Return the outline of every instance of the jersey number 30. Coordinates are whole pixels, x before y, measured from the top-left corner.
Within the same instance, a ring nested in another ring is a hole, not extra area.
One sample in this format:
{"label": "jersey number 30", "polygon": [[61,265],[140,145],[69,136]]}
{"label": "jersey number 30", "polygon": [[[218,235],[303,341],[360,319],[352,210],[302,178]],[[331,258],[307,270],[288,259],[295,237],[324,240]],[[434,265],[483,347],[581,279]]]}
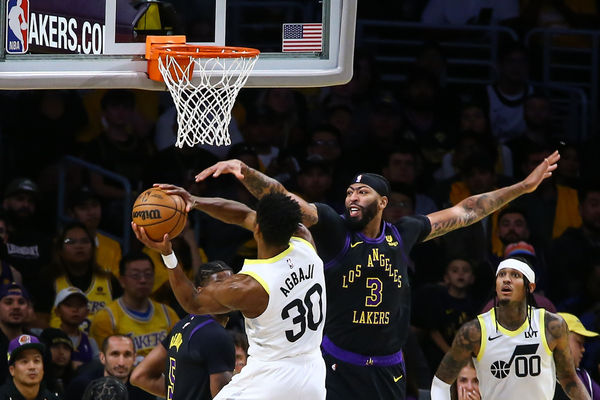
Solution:
{"label": "jersey number 30", "polygon": [[[323,290],[320,284],[316,283],[307,291],[303,301],[297,298],[292,301],[285,306],[282,311],[281,316],[283,320],[290,318],[290,311],[294,309],[296,310],[297,315],[291,318],[294,326],[299,325],[299,331],[296,333],[293,332],[297,329],[284,331],[289,342],[294,342],[301,338],[304,335],[307,325],[310,330],[317,331],[319,324],[323,321],[322,302],[322,294]],[[318,311],[318,318],[315,318],[315,311]],[[318,301],[314,298],[318,295]]]}

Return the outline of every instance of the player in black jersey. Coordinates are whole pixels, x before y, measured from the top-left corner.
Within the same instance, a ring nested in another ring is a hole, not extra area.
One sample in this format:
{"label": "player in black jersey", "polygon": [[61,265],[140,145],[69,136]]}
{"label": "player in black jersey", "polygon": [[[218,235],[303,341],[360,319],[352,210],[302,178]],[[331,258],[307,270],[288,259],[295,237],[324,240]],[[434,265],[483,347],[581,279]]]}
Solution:
{"label": "player in black jersey", "polygon": [[401,350],[409,328],[410,293],[407,277],[408,254],[414,245],[476,222],[523,194],[531,192],[556,169],[559,155],[557,151],[542,162],[529,176],[519,183],[490,192],[469,197],[453,207],[424,216],[405,217],[393,225],[382,220],[382,213],[388,202],[389,183],[380,175],[366,173],[355,176],[346,191],[345,215],[341,216],[326,204],[310,204],[287,191],[280,183],[237,160],[222,161],[196,175],[196,181],[229,173],[234,175],[257,199],[270,192],[282,192],[294,198],[300,204],[303,215],[303,224],[310,228],[316,243],[318,253],[324,262],[326,283],[329,301],[322,349],[327,366],[327,399],[405,399],[404,363]]}
{"label": "player in black jersey", "polygon": [[[226,314],[216,315],[194,315],[190,314],[178,322],[162,343],[154,348],[134,370],[131,376],[131,383],[155,395],[172,400],[210,400],[230,381],[235,364],[235,350],[233,340],[224,327],[228,318]],[[212,261],[202,265],[196,277],[196,286],[204,287],[232,275],[232,269],[222,261]]]}

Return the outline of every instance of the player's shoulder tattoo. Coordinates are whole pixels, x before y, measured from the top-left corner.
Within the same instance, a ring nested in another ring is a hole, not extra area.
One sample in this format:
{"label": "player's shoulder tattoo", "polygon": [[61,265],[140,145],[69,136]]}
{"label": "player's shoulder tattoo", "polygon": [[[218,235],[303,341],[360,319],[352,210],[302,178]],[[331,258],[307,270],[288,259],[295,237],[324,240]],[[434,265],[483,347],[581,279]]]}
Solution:
{"label": "player's shoulder tattoo", "polygon": [[545,314],[545,328],[550,340],[557,340],[567,335],[568,333],[567,327],[566,323],[562,317],[556,314],[546,311]]}
{"label": "player's shoulder tattoo", "polygon": [[457,333],[454,340],[454,344],[460,347],[464,350],[468,351],[473,352],[477,349],[481,342],[481,327],[478,319],[474,319],[464,324],[463,324]]}

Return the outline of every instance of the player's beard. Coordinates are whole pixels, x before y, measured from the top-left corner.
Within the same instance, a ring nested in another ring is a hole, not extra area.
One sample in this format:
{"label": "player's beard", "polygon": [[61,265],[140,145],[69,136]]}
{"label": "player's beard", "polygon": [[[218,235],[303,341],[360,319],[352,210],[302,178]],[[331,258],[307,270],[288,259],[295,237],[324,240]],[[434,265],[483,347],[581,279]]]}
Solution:
{"label": "player's beard", "polygon": [[345,217],[347,226],[352,230],[356,231],[360,231],[364,229],[369,222],[374,218],[377,213],[377,203],[378,202],[374,201],[363,208],[361,208],[362,214],[362,218],[355,218],[350,216],[348,209],[345,210]]}

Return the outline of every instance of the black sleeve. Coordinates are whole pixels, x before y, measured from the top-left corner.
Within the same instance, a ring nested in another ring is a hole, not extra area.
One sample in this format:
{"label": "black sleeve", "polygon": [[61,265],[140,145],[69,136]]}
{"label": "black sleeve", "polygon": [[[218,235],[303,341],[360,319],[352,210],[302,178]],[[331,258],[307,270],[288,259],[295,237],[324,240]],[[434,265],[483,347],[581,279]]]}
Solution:
{"label": "black sleeve", "polygon": [[203,335],[195,334],[191,339],[190,348],[198,350],[200,356],[205,362],[209,374],[219,373],[233,370],[235,366],[235,349],[232,337],[225,331],[219,327],[212,328],[206,327],[207,328]]}
{"label": "black sleeve", "polygon": [[427,216],[419,215],[409,216],[401,218],[395,225],[401,236],[406,254],[409,254],[414,245],[423,241],[428,236],[431,231],[431,224],[429,219]]}
{"label": "black sleeve", "polygon": [[324,262],[324,264],[336,257],[344,247],[347,230],[343,219],[333,208],[326,204],[320,203],[315,203],[318,215],[318,223],[310,227],[311,232],[317,248],[317,252]]}

